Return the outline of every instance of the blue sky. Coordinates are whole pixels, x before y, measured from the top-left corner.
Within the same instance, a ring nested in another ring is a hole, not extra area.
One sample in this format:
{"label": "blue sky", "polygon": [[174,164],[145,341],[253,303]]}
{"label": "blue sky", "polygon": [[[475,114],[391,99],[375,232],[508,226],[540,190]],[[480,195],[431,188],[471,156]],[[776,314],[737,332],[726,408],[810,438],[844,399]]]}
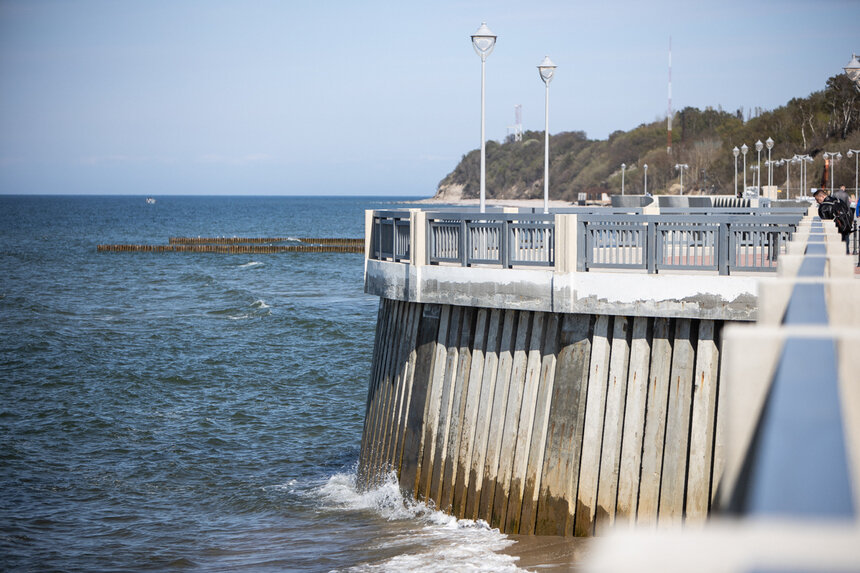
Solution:
{"label": "blue sky", "polygon": [[772,108],[821,89],[860,49],[860,0],[793,1],[532,1],[336,1],[106,0],[0,1],[0,193],[221,194],[368,194],[429,196],[465,153],[480,146],[480,62],[468,38],[484,20],[499,39],[487,63],[487,137],[501,141],[514,121],[514,105],[522,104],[525,129],[543,130],[545,91],[535,66],[548,54],[559,67],[550,92],[550,132],[583,130],[594,139],[666,116],[669,35],[673,46],[673,107]]}

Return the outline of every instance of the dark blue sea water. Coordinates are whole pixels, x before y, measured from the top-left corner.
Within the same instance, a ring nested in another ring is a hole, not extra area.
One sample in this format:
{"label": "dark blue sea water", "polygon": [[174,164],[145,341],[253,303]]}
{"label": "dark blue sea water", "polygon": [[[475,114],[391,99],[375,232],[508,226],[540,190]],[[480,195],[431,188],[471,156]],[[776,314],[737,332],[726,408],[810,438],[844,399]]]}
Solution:
{"label": "dark blue sea water", "polygon": [[293,253],[264,255],[97,253],[98,243],[166,243],[169,236],[363,236],[364,209],[391,207],[390,198],[159,197],[153,206],[140,197],[0,196],[0,570],[264,570],[281,571],[514,570],[513,558],[496,552],[511,542],[480,523],[461,522],[402,499],[393,481],[371,492],[357,492],[353,485],[362,427],[378,299],[363,294],[362,255]]}

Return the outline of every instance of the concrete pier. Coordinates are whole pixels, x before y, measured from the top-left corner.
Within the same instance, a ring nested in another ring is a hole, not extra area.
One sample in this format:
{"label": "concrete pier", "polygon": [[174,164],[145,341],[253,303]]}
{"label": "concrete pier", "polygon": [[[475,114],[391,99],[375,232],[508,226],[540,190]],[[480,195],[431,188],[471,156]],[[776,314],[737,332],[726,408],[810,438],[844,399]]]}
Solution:
{"label": "concrete pier", "polygon": [[[646,270],[582,268],[584,231],[569,215],[520,224],[513,214],[497,224],[499,242],[488,233],[489,224],[473,216],[436,216],[444,237],[459,236],[458,256],[446,254],[451,242],[431,246],[426,213],[368,215],[365,290],[381,299],[359,467],[361,485],[371,486],[393,471],[406,494],[459,517],[485,520],[505,533],[586,536],[627,529],[673,531],[679,526],[698,531],[718,509],[747,511],[749,495],[764,493],[770,505],[795,498],[773,498],[761,480],[778,483],[782,465],[797,441],[783,439],[795,415],[774,418],[782,427],[765,435],[778,443],[779,461],[765,472],[750,461],[769,396],[766,382],[775,370],[780,347],[767,328],[749,326],[784,321],[809,330],[822,313],[834,324],[858,325],[856,300],[836,314],[833,301],[846,299],[836,288],[854,293],[858,283],[846,275],[821,287],[821,278],[789,279],[814,270],[833,273],[840,244],[809,216],[785,229],[761,231],[779,239],[769,242],[745,234],[743,219],[731,220],[738,230],[726,256],[732,274],[702,265],[676,271],[667,267],[665,249]],[[849,445],[856,450],[856,399],[840,403],[848,411]],[[754,248],[773,265],[755,267],[741,261],[740,252]],[[630,243],[607,227],[606,249],[628,249]],[[633,217],[617,222],[619,230],[661,221]],[[820,494],[844,508],[848,485],[837,495]],[[789,476],[827,474],[815,466]],[[716,250],[716,243],[696,238],[689,242]],[[803,377],[797,367],[787,366],[777,372]],[[846,352],[841,352],[839,372],[846,372]],[[522,240],[522,227],[540,230]],[[637,246],[652,258],[652,243]],[[794,393],[797,387],[785,381],[779,387]],[[826,426],[838,434],[839,419]],[[857,469],[857,456],[844,467]],[[544,254],[529,258],[528,250]],[[811,444],[810,452],[825,451]]]}
{"label": "concrete pier", "polygon": [[712,500],[714,434],[718,383],[719,337],[724,321],[561,313],[510,309],[491,309],[382,299],[359,471],[367,486],[379,480],[388,472],[395,471],[405,492],[460,517],[483,519],[504,532],[587,536],[615,522],[672,523],[680,520],[686,506],[691,515],[706,516]]}

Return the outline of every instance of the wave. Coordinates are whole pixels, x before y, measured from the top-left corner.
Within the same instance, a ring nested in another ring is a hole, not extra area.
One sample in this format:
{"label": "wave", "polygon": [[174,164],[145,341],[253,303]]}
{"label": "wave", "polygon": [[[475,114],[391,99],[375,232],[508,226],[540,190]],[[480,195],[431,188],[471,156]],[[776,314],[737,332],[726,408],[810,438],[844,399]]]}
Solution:
{"label": "wave", "polygon": [[326,508],[350,511],[372,511],[388,521],[404,522],[395,535],[385,536],[377,540],[377,546],[390,554],[392,549],[403,548],[403,552],[378,562],[357,565],[346,570],[355,573],[374,571],[413,571],[431,573],[456,570],[482,572],[524,572],[515,563],[518,558],[498,552],[515,543],[497,529],[492,528],[483,520],[458,519],[435,509],[422,502],[416,502],[403,497],[394,472],[390,473],[381,485],[371,490],[359,491],[356,487],[356,473],[333,474],[315,493]]}
{"label": "wave", "polygon": [[264,264],[261,262],[254,261],[250,261],[250,262],[243,264],[239,265],[239,268],[250,268],[260,266]]}
{"label": "wave", "polygon": [[263,300],[259,299],[255,301],[251,304],[252,309],[253,308],[260,309],[266,309],[270,308],[270,306],[266,304]]}

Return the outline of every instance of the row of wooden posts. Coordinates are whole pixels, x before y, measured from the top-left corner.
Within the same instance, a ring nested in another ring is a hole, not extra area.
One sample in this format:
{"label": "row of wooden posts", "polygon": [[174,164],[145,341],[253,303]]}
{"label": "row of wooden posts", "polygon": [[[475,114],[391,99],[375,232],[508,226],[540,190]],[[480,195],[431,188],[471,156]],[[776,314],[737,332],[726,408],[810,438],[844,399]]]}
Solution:
{"label": "row of wooden posts", "polygon": [[[217,253],[232,254],[263,254],[301,252],[324,253],[364,253],[364,239],[347,238],[230,238],[170,237],[168,245],[137,244],[102,244],[97,246],[98,252],[154,252],[158,253],[175,252]],[[274,244],[288,242],[292,244]]]}
{"label": "row of wooden posts", "polygon": [[535,312],[423,304],[381,299],[359,467],[360,484],[371,488],[393,470],[406,494],[462,518],[483,519],[507,533],[589,536],[616,522],[666,524],[704,520],[709,511],[720,468],[720,441],[716,433],[720,321]]}

